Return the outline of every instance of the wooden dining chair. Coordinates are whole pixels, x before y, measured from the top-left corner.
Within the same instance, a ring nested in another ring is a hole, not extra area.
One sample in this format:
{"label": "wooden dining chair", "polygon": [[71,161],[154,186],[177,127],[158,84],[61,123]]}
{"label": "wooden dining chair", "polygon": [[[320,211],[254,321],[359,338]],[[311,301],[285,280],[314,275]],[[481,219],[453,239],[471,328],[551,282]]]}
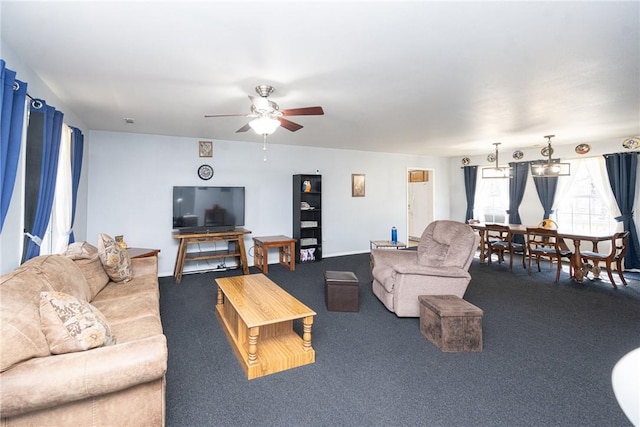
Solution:
{"label": "wooden dining chair", "polygon": [[614,288],[617,288],[612,272],[612,263],[615,262],[618,275],[624,286],[628,286],[622,272],[622,262],[625,256],[627,249],[627,244],[629,232],[625,231],[626,232],[619,232],[614,234],[611,240],[611,249],[609,253],[602,253],[591,251],[581,251],[580,255],[584,263],[585,262],[592,261],[595,268],[600,262],[604,262],[610,281]]}
{"label": "wooden dining chair", "polygon": [[492,261],[492,257],[494,253],[497,255],[499,264],[503,261],[503,251],[498,249],[494,250],[493,245],[497,242],[502,242],[506,237],[506,235],[509,231],[507,226],[505,230],[500,224],[485,224],[484,229],[484,234],[483,236],[485,252],[485,257],[489,266]]}
{"label": "wooden dining chair", "polygon": [[559,283],[560,274],[562,267],[562,258],[568,258],[570,261],[570,275],[573,276],[573,267],[571,260],[573,253],[571,250],[561,249],[557,230],[537,227],[526,227],[526,235],[528,258],[528,273],[531,274],[531,266],[532,258],[536,257],[536,262],[538,267],[538,271],[541,271],[540,264],[540,258],[549,258],[551,266],[555,260],[557,264],[557,269],[555,283]]}
{"label": "wooden dining chair", "polygon": [[526,248],[524,244],[516,243],[513,242],[513,235],[508,225],[496,224],[485,224],[485,239],[486,237],[485,246],[487,247],[488,257],[488,264],[491,265],[492,254],[495,252],[498,256],[498,262],[501,263],[504,261],[504,256],[505,252],[509,252],[509,270],[512,271],[513,263],[513,259],[516,254],[522,254],[522,264],[523,268],[526,268],[525,262]]}

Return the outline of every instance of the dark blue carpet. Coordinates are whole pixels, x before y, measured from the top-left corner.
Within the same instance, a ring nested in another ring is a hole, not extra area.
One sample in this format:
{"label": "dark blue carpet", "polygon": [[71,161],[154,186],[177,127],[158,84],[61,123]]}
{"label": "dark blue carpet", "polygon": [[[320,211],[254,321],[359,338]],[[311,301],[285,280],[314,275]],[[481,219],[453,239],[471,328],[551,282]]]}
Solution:
{"label": "dark blue carpet", "polygon": [[[216,290],[215,277],[239,274],[235,271],[186,275],[181,284],[174,284],[171,277],[160,278],[162,320],[169,347],[167,382],[167,426],[599,426],[630,426],[614,397],[610,379],[612,367],[624,354],[640,346],[640,282],[631,279],[628,287],[615,290],[605,281],[572,282],[564,272],[560,284],[553,284],[555,273],[545,269],[528,276],[525,269],[514,266],[513,274],[503,265],[486,266],[475,259],[470,271],[473,278],[464,298],[484,310],[483,327],[484,351],[480,353],[443,353],[420,334],[418,318],[399,318],[385,309],[372,293],[369,254],[328,258],[320,262],[298,265],[293,273],[278,265],[270,265],[269,277],[318,313],[313,324],[313,342],[317,363],[248,381],[228,343],[215,314]],[[324,302],[323,270],[351,270],[360,279],[360,313],[327,312]]]}

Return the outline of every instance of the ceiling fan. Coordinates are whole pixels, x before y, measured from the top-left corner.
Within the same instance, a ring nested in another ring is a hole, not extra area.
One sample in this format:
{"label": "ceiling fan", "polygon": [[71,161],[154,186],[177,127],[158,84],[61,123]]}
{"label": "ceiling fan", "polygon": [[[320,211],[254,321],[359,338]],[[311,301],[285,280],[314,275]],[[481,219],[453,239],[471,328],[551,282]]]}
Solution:
{"label": "ceiling fan", "polygon": [[248,96],[252,103],[250,114],[214,114],[204,115],[205,118],[241,116],[255,118],[235,132],[245,132],[252,128],[259,134],[265,135],[273,133],[280,126],[292,132],[294,132],[304,127],[283,117],[286,116],[325,115],[321,106],[286,109],[281,110],[277,103],[267,98],[275,91],[274,87],[267,85],[260,85],[255,88],[260,97]]}

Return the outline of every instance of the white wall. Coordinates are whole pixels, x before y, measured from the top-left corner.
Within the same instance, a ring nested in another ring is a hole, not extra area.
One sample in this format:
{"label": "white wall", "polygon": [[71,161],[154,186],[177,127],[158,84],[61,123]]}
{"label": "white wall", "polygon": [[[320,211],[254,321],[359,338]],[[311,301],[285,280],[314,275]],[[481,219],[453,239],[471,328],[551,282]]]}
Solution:
{"label": "white wall", "polygon": [[[19,265],[22,255],[24,204],[23,196],[24,176],[24,150],[22,150],[19,162],[14,190],[8,213],[0,237],[0,272],[10,271]],[[30,68],[26,67],[13,51],[0,41],[2,59],[6,60],[6,66],[17,73],[16,78],[27,83],[27,91],[32,97],[44,99],[50,105],[64,113],[64,122],[82,130],[86,137],[87,129],[83,122],[79,120],[51,90]],[[78,195],[74,233],[76,240],[86,240],[87,191],[87,174],[88,166],[86,160],[83,168]],[[87,154],[87,145],[85,141],[85,158]]]}
{"label": "white wall", "polygon": [[[198,139],[116,132],[91,131],[89,153],[87,240],[95,245],[99,233],[104,232],[113,236],[122,234],[130,247],[160,248],[159,275],[172,275],[177,248],[177,240],[172,237],[172,186],[177,185],[229,185],[246,187],[246,228],[253,232],[246,239],[250,266],[254,263],[251,236],[282,234],[292,235],[292,174],[313,173],[319,169],[323,179],[323,257],[369,251],[370,239],[387,239],[391,226],[396,225],[400,236],[406,235],[406,172],[408,166],[427,168],[443,172],[436,180],[436,218],[450,218],[448,159],[342,150],[336,150],[268,144],[267,161],[263,161],[262,143],[221,141],[214,140],[214,158],[198,158]],[[364,173],[366,177],[366,197],[351,198],[351,173]],[[215,174],[210,181],[202,181],[197,177],[197,168],[204,163],[212,164]]]}

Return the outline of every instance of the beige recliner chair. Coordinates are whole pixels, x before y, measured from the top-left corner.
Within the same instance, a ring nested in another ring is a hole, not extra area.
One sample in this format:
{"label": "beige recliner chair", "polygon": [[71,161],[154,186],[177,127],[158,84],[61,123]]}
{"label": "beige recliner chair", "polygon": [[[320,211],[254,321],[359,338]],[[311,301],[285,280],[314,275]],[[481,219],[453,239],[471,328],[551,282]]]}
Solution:
{"label": "beige recliner chair", "polygon": [[422,234],[417,251],[380,249],[373,249],[371,253],[373,282],[372,286],[373,292],[387,308],[399,317],[420,317],[418,295],[455,295],[462,298],[471,278],[468,271],[479,242],[479,236],[469,225],[449,220],[439,220],[431,223]]}

